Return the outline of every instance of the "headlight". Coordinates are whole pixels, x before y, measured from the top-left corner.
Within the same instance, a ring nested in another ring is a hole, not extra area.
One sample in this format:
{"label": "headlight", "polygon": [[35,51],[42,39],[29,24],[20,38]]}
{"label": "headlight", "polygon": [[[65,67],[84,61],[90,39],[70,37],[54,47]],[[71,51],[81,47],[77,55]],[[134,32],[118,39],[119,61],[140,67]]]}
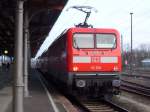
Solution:
{"label": "headlight", "polygon": [[73,71],[78,71],[78,67],[74,66],[76,67],[73,67]]}
{"label": "headlight", "polygon": [[114,66],[114,71],[118,71],[119,68],[116,66]]}

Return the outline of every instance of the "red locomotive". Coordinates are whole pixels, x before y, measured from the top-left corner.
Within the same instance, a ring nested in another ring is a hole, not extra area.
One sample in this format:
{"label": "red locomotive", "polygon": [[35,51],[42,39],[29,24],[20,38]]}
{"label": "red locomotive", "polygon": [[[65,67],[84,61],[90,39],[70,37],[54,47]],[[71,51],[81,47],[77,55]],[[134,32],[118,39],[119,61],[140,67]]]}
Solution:
{"label": "red locomotive", "polygon": [[81,91],[87,94],[97,95],[99,96],[103,95],[104,96],[109,94],[111,96],[114,91],[114,84],[119,84],[119,74],[121,70],[121,55],[120,40],[120,36],[117,30],[113,29],[88,28],[74,27],[76,28],[71,28],[69,29],[54,41],[47,51],[43,54],[39,60],[40,60],[40,71],[48,73],[47,76],[48,77],[54,78],[55,82],[60,83],[58,84],[64,85],[68,89],[72,91]]}

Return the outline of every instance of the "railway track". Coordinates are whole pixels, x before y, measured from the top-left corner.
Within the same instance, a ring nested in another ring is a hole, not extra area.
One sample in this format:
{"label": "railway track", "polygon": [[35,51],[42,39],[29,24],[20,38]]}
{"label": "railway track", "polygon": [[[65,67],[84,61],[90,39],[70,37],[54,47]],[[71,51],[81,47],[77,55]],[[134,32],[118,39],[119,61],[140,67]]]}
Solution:
{"label": "railway track", "polygon": [[122,90],[134,93],[148,97],[150,97],[150,87],[145,86],[132,82],[127,81],[125,80],[121,80],[121,88]]}
{"label": "railway track", "polygon": [[150,70],[146,69],[148,70],[140,69],[135,69],[137,70],[132,70],[132,76],[130,73],[131,71],[130,70],[126,70],[123,72],[122,73],[123,76],[134,77],[141,78],[150,79]]}
{"label": "railway track", "polygon": [[[140,73],[139,75],[139,72],[137,76],[137,73],[132,72],[134,73],[131,75],[128,73],[123,73],[122,76],[133,77],[139,78],[150,79],[150,77],[147,73],[147,76],[146,74],[142,74]],[[149,72],[149,74],[150,74],[150,73]]]}
{"label": "railway track", "polygon": [[86,111],[84,112],[127,112],[129,111],[125,109],[120,107],[120,106],[114,104],[110,102],[102,100],[101,101],[99,100],[82,100],[84,101],[80,101],[81,105],[82,105],[84,110]]}
{"label": "railway track", "polygon": [[[72,104],[74,105],[74,109],[72,110],[78,110],[78,111],[79,112],[129,112],[126,109],[122,108],[119,106],[112,103],[108,101],[101,100],[89,99],[87,98],[86,100],[82,100],[82,99],[81,97],[79,101],[78,98],[71,95],[69,97],[68,93],[66,96],[65,93],[59,93],[61,94],[65,95],[64,96],[63,100],[66,99],[72,103],[69,104],[68,102],[66,107],[68,108],[72,107],[68,105]],[[46,85],[47,85],[48,88],[48,85],[47,81],[45,80],[43,81],[47,83]],[[60,89],[56,87],[56,89],[60,90],[58,91],[60,92],[61,90]],[[70,111],[71,112],[77,112],[77,111]],[[65,101],[61,101],[59,102],[63,102]]]}

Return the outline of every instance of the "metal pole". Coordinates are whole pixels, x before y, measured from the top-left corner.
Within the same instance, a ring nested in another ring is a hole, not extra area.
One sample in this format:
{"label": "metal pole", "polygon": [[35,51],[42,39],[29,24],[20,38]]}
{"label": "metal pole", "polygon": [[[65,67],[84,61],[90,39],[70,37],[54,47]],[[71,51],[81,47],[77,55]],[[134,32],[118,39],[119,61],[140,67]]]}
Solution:
{"label": "metal pole", "polygon": [[[123,36],[121,34],[121,53],[122,59],[122,63],[124,63],[124,58],[123,45]],[[123,65],[123,67],[124,67],[124,66]]]}
{"label": "metal pole", "polygon": [[29,75],[31,71],[31,51],[30,38],[28,41],[28,65]]}
{"label": "metal pole", "polygon": [[13,93],[13,112],[22,112],[24,111],[23,100],[23,90],[24,86],[23,81],[23,7],[24,1],[20,0],[17,0],[16,15],[16,19],[15,23],[16,21],[15,36],[15,55],[14,72],[14,76]]}
{"label": "metal pole", "polygon": [[121,49],[123,55],[123,36],[121,34]]}
{"label": "metal pole", "polygon": [[29,28],[28,30],[29,26],[29,22],[28,19],[29,21],[28,15],[28,11],[27,7],[25,7],[24,22],[24,97],[28,97],[29,96],[28,85],[28,46],[29,32]]}
{"label": "metal pole", "polygon": [[132,41],[133,43],[132,36],[132,17],[133,13],[132,12],[130,13],[131,17],[131,55],[130,60],[131,58],[130,63],[130,72],[132,76],[132,68],[133,70],[132,66],[132,62],[133,58],[132,60],[133,54],[132,48],[133,50],[132,45]]}

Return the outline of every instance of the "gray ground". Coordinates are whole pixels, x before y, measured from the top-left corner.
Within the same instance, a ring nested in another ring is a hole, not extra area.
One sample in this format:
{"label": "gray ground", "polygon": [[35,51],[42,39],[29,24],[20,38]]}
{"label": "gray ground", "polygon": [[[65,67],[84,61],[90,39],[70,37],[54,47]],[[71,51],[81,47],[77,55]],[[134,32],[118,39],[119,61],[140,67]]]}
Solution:
{"label": "gray ground", "polygon": [[0,112],[6,112],[6,111],[12,100],[12,67],[11,67],[8,69],[7,70],[4,66],[3,69],[1,66],[0,68]]}
{"label": "gray ground", "polygon": [[127,109],[131,112],[150,112],[150,99],[145,97],[142,97],[142,96],[129,93],[125,92],[122,92],[121,95],[120,95],[113,97],[113,101]]}

